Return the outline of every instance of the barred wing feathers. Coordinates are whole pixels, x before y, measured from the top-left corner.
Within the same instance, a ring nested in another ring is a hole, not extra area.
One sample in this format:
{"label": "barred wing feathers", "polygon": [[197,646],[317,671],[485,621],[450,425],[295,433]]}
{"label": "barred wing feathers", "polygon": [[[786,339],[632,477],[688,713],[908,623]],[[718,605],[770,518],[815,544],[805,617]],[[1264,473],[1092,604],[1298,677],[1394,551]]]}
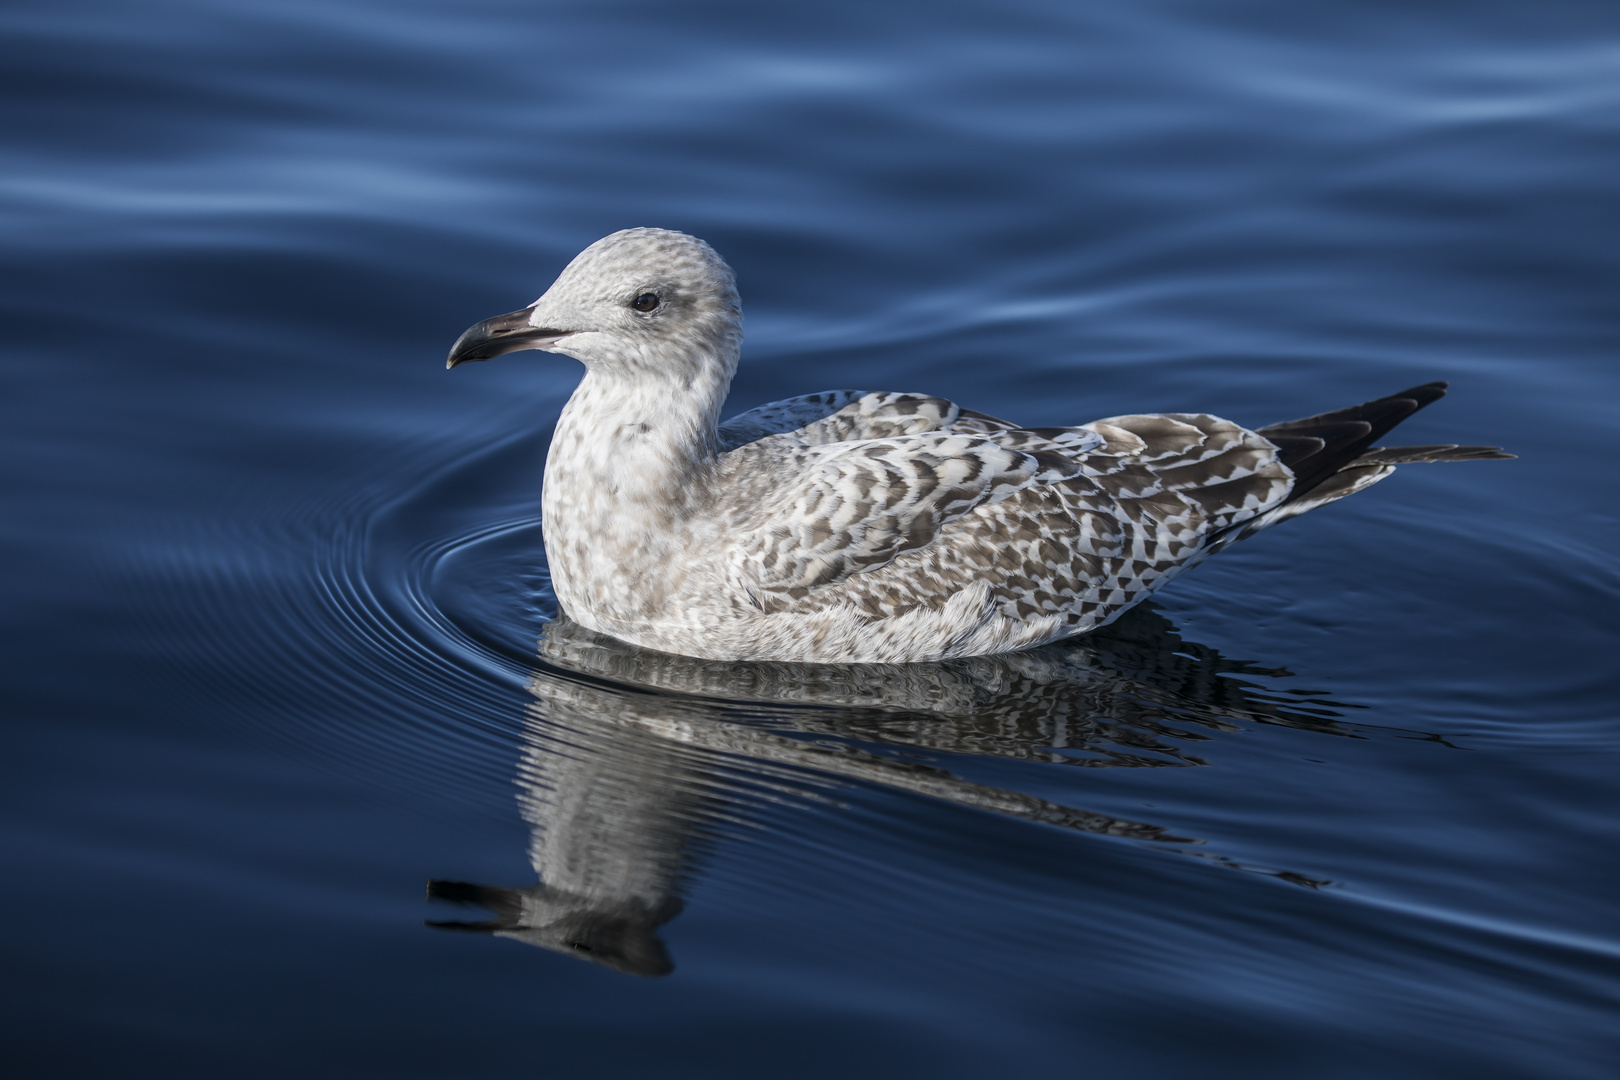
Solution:
{"label": "barred wing feathers", "polygon": [[746,548],[751,580],[763,590],[784,591],[796,596],[890,562],[900,553],[926,546],[937,538],[943,525],[977,508],[1009,499],[1030,487],[1079,476],[1080,463],[1060,453],[1017,438],[992,439],[977,434],[932,433],[808,447],[799,455],[803,479],[780,496]]}
{"label": "barred wing feathers", "polygon": [[[1035,612],[1107,615],[1121,609],[1196,555],[1206,537],[1283,499],[1291,478],[1268,441],[1229,422],[1205,415],[1122,416],[1081,426],[1025,429],[934,396],[841,391],[772,403],[726,424],[727,440],[746,439],[737,471],[803,477],[785,491],[759,494],[769,511],[740,524],[740,582],[762,611],[805,610],[831,603],[854,604],[877,618],[935,605],[974,582],[986,582],[997,608],[1016,618]],[[761,456],[773,459],[767,471],[742,465]]]}
{"label": "barred wing feathers", "polygon": [[1240,537],[1365,488],[1403,463],[1511,456],[1490,447],[1435,446],[1377,449],[1371,444],[1408,415],[1444,394],[1444,384],[1430,384],[1373,402],[1253,431],[1207,414],[1126,415],[1066,428],[1024,428],[929,395],[837,391],[772,403],[735,418],[721,429],[737,474],[798,478],[775,490],[753,492],[737,522],[736,573],[751,602],[764,612],[806,612],[841,604],[878,620],[940,605],[981,582],[994,613],[1017,622],[1046,619],[1059,633],[1073,633],[1103,624],[1175,575]]}

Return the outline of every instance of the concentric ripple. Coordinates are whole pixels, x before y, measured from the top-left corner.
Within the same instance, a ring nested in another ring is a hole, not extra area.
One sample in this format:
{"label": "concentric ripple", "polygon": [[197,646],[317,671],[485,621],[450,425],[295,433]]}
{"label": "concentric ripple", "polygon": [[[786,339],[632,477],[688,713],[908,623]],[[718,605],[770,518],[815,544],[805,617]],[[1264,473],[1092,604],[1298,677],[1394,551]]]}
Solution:
{"label": "concentric ripple", "polygon": [[[559,616],[546,574],[537,501],[542,445],[516,422],[433,450],[446,465],[417,480],[380,465],[371,483],[308,493],[273,519],[195,545],[151,545],[168,560],[168,606],[149,611],[160,635],[188,634],[189,682],[314,762],[431,799],[468,803],[509,822],[515,808],[532,830],[529,855],[538,883],[514,887],[432,880],[430,897],[484,907],[492,917],[435,924],[499,934],[641,975],[670,969],[658,929],[679,911],[702,852],[724,837],[757,830],[767,816],[781,841],[812,827],[812,816],[761,815],[763,808],[837,806],[849,791],[883,792],[976,811],[1353,896],[1357,886],[1292,867],[1290,857],[1200,834],[1153,810],[1127,808],[1089,783],[1098,770],[1172,770],[1210,765],[1231,740],[1264,728],[1357,740],[1432,736],[1358,722],[1328,693],[1286,688],[1287,671],[1235,660],[1183,638],[1161,614],[1142,608],[1102,633],[1028,652],[935,664],[846,666],[704,661],[643,650],[592,633]],[[1420,918],[1453,920],[1451,912],[1423,911]]]}
{"label": "concentric ripple", "polygon": [[[763,788],[812,798],[829,784],[875,786],[1075,830],[1160,845],[1307,884],[1323,883],[1280,867],[1264,869],[1210,850],[1173,827],[1085,808],[1083,788],[1057,800],[1022,789],[1050,787],[1049,770],[1204,766],[1204,746],[1261,724],[1346,737],[1364,737],[1370,729],[1344,721],[1343,706],[1314,693],[1271,686],[1288,672],[1235,661],[1181,638],[1163,617],[1143,609],[1101,634],[1024,653],[929,664],[844,666],[702,661],[633,648],[555,618],[536,507],[541,448],[531,435],[516,430],[473,440],[436,472],[415,483],[385,477],[366,487],[309,498],[281,518],[226,541],[209,537],[206,559],[186,554],[172,593],[180,623],[214,629],[191,670],[201,689],[223,676],[234,685],[214,688],[220,701],[256,701],[256,719],[292,743],[314,743],[383,783],[455,798],[500,790],[520,755],[531,761],[559,742],[597,757],[623,756],[630,744],[701,761],[707,787],[744,797]],[[1012,762],[1041,771],[991,784],[971,779],[975,760]],[[616,766],[645,777],[659,772],[645,761]],[[313,554],[301,570],[286,554],[295,549]],[[243,695],[239,684],[263,681],[263,693]],[[252,671],[230,658],[258,656]]]}

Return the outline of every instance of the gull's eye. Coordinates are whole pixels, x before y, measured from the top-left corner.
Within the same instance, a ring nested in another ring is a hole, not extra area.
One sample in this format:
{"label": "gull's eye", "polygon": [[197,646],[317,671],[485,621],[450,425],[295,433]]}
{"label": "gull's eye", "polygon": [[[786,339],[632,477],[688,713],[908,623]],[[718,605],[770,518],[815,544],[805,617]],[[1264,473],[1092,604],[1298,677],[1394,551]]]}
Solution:
{"label": "gull's eye", "polygon": [[659,306],[660,298],[657,294],[649,292],[641,294],[634,299],[630,306],[638,312],[651,312]]}

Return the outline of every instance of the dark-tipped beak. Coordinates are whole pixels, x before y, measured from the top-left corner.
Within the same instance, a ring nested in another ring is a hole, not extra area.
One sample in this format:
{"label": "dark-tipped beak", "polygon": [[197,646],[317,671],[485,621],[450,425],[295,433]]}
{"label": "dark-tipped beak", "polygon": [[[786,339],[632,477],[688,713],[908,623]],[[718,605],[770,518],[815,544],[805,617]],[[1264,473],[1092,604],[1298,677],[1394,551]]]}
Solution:
{"label": "dark-tipped beak", "polygon": [[447,361],[447,368],[453,368],[465,362],[487,360],[510,352],[542,348],[568,335],[574,331],[532,327],[529,322],[533,309],[528,308],[487,319],[471,327],[460,336],[451,349]]}

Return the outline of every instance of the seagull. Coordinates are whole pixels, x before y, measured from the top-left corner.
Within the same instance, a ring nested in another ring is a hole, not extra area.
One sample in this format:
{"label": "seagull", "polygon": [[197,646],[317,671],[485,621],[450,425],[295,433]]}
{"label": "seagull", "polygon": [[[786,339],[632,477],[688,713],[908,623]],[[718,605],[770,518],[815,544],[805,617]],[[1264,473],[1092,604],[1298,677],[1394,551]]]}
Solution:
{"label": "seagull", "polygon": [[1347,408],[1251,430],[1212,415],[1173,413],[1116,416],[1070,427],[1024,427],[925,393],[837,390],[784,399],[719,421],[741,351],[741,308],[732,270],[706,242],[675,230],[635,228],[612,233],[582,251],[533,305],[469,327],[449,351],[448,368],[521,350],[556,352],[582,361],[586,373],[560,415],[546,460],[542,497],[543,534],[552,587],[563,611],[587,629],[654,650],[707,659],[841,663],[929,662],[1027,649],[1104,626],[1174,577],[1237,540],[1356,492],[1390,475],[1398,464],[1513,457],[1494,446],[1374,446],[1397,423],[1444,395],[1447,383],[1435,382]]}

